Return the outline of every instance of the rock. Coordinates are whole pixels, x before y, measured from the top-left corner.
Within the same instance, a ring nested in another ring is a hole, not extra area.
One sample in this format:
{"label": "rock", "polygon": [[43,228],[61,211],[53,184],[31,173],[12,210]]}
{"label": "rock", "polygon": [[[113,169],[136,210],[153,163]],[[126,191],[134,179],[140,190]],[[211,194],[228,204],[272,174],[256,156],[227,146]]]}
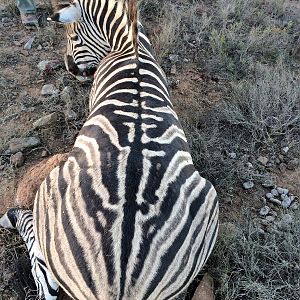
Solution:
{"label": "rock", "polygon": [[266,179],[262,184],[262,186],[269,188],[271,188],[275,186],[274,180],[272,179]]}
{"label": "rock", "polygon": [[172,75],[176,75],[177,71],[176,66],[174,63],[171,67],[170,75],[171,74]]}
{"label": "rock", "polygon": [[289,149],[289,147],[287,146],[285,147],[283,147],[282,150],[282,154],[286,155],[288,153]]}
{"label": "rock", "polygon": [[292,226],[293,222],[293,218],[290,214],[286,214],[284,215],[283,215],[279,223],[278,222],[278,227],[283,230],[287,230]]}
{"label": "rock", "polygon": [[39,49],[39,51],[43,49],[41,44],[39,44],[37,48],[38,51]]}
{"label": "rock", "polygon": [[265,197],[266,195],[266,198],[270,199],[274,197],[275,196],[271,193],[266,193]]}
{"label": "rock", "polygon": [[28,50],[20,50],[20,53],[25,56],[28,56],[29,54]]}
{"label": "rock", "polygon": [[212,277],[207,273],[206,273],[200,282],[192,298],[192,300],[214,300],[214,282]]}
{"label": "rock", "polygon": [[236,159],[237,156],[235,152],[230,152],[227,154],[229,158],[234,159]]}
{"label": "rock", "polygon": [[271,198],[267,200],[277,205],[280,205],[281,207],[281,201],[277,199],[273,198]]}
{"label": "rock", "polygon": [[264,166],[266,166],[268,162],[268,158],[263,156],[259,156],[257,160],[259,162]]}
{"label": "rock", "polygon": [[16,46],[21,46],[22,44],[21,43],[17,41],[13,41],[13,44]]}
{"label": "rock", "polygon": [[299,208],[299,203],[297,202],[293,202],[290,207],[291,209],[296,210]]}
{"label": "rock", "polygon": [[[289,208],[292,202],[293,201],[289,198],[291,197],[289,197],[285,195],[285,196],[281,204],[284,209],[285,209]],[[281,196],[283,196],[282,194]]]}
{"label": "rock", "polygon": [[285,163],[281,163],[279,166],[280,171],[283,172],[286,170],[287,165]]}
{"label": "rock", "polygon": [[9,149],[10,153],[16,153],[25,149],[36,147],[40,145],[41,143],[40,139],[38,137],[32,136],[33,137],[19,138],[15,138],[10,141],[9,145]]}
{"label": "rock", "polygon": [[275,218],[274,216],[266,216],[266,220],[271,223],[274,222]]}
{"label": "rock", "polygon": [[24,160],[25,160],[22,152],[17,152],[17,153],[12,155],[10,159],[11,163],[14,167],[20,167],[24,164]]}
{"label": "rock", "polygon": [[65,86],[63,90],[60,95],[61,100],[66,103],[67,108],[71,109],[72,103],[73,102],[72,100],[74,93],[74,91],[72,87],[70,86]]}
{"label": "rock", "polygon": [[169,60],[170,60],[172,64],[176,64],[179,60],[179,55],[171,54],[169,56]]}
{"label": "rock", "polygon": [[270,207],[266,206],[265,205],[262,209],[261,207],[259,214],[262,216],[266,216],[270,211]]}
{"label": "rock", "polygon": [[277,187],[277,190],[279,194],[283,194],[284,193],[284,189],[280,187]]}
{"label": "rock", "polygon": [[35,37],[33,37],[29,39],[25,44],[23,48],[26,50],[30,50],[32,47],[32,45],[34,41]]}
{"label": "rock", "polygon": [[[63,62],[59,60],[46,60],[39,62],[37,66],[42,71],[50,71],[58,68],[62,66],[63,66]],[[39,46],[43,47],[40,45],[39,45]]]}
{"label": "rock", "polygon": [[66,110],[64,113],[66,120],[69,121],[76,120],[78,117],[77,113],[75,111],[71,110]]}
{"label": "rock", "polygon": [[43,158],[48,156],[49,154],[47,150],[43,150],[41,155]]}
{"label": "rock", "polygon": [[33,128],[35,129],[51,125],[55,123],[56,123],[59,118],[59,113],[57,112],[53,112],[55,113],[52,113],[43,117],[42,117],[34,122],[33,124]]}
{"label": "rock", "polygon": [[9,84],[8,83],[7,79],[6,79],[2,77],[0,77],[0,87],[5,87]]}
{"label": "rock", "polygon": [[279,158],[280,162],[284,162],[284,157],[281,153],[279,156],[278,154],[278,160]]}
{"label": "rock", "polygon": [[291,160],[287,163],[287,169],[291,170],[295,170],[299,165],[299,159],[295,158]]}
{"label": "rock", "polygon": [[41,91],[41,95],[46,96],[58,94],[59,91],[58,90],[53,84],[47,84],[43,86]]}
{"label": "rock", "polygon": [[73,88],[69,86],[66,86],[63,90],[60,95],[61,100],[66,103],[66,111],[64,112],[66,120],[76,120],[78,117],[77,113],[73,110],[72,109],[73,98],[74,92]]}
{"label": "rock", "polygon": [[248,189],[250,189],[254,187],[254,185],[253,181],[248,181],[243,183],[243,188],[247,190]]}
{"label": "rock", "polygon": [[277,188],[276,190],[275,188],[271,190],[272,195],[274,196],[278,196],[279,194],[277,190]]}
{"label": "rock", "polygon": [[252,169],[253,168],[253,164],[249,162],[248,161],[245,165],[247,168]]}

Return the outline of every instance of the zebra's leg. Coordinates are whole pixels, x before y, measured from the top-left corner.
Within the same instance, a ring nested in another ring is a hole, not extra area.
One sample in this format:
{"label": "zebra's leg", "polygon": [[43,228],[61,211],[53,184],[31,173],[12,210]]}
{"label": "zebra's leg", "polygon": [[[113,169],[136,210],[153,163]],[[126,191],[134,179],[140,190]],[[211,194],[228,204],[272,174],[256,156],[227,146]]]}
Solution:
{"label": "zebra's leg", "polygon": [[20,235],[24,241],[29,252],[30,259],[31,263],[31,269],[37,288],[40,297],[43,297],[47,300],[53,300],[57,299],[58,292],[59,288],[58,284],[53,280],[52,276],[48,270],[38,244],[35,238],[33,227],[33,222],[32,211],[28,210],[24,210],[17,208],[12,208],[7,211],[5,215],[0,218],[0,226],[7,228],[17,229]]}

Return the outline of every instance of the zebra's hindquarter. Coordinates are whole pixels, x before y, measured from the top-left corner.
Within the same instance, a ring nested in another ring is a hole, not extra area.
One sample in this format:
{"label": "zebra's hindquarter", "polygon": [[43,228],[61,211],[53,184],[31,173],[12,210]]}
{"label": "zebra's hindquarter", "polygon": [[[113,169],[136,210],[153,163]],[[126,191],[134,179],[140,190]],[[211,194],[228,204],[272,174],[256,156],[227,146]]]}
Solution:
{"label": "zebra's hindquarter", "polygon": [[[130,253],[124,253],[124,246],[121,242],[122,236],[127,233],[122,231],[122,223],[126,217],[123,205],[119,206],[103,202],[105,191],[101,195],[83,184],[81,176],[83,171],[78,169],[74,161],[70,158],[67,163],[53,170],[50,175],[46,178],[37,194],[34,212],[35,228],[40,246],[47,265],[57,281],[73,299],[119,299],[121,282],[123,281],[124,289],[122,299],[174,299],[185,290],[198,273],[208,257],[217,236],[218,205],[216,199],[216,192],[209,182],[199,176],[198,172],[194,172],[178,192],[178,199],[173,203],[172,208],[162,202],[150,205],[146,215],[144,210],[137,211],[134,221],[134,231],[131,241]],[[126,270],[122,272],[124,256],[127,261]],[[171,200],[163,193],[166,203]],[[89,207],[87,207],[86,199],[89,199]],[[84,181],[89,184],[87,176]]]}

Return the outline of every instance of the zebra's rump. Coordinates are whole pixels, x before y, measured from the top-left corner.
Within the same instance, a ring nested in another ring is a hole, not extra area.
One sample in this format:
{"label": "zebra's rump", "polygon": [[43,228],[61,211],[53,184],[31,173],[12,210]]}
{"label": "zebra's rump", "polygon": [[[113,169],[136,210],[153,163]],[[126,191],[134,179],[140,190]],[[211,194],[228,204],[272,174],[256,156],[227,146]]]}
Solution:
{"label": "zebra's rump", "polygon": [[[39,243],[47,265],[59,284],[74,299],[174,299],[187,288],[191,281],[198,273],[209,255],[217,235],[218,206],[215,191],[211,184],[200,176],[187,161],[185,166],[176,165],[180,169],[176,174],[170,166],[164,174],[173,173],[168,182],[164,178],[160,179],[163,183],[147,197],[142,193],[138,193],[136,199],[128,199],[126,195],[130,195],[125,187],[126,178],[120,179],[108,187],[103,182],[103,175],[92,169],[81,169],[80,163],[71,155],[65,164],[53,170],[43,183],[37,195],[38,199],[34,212],[35,227]],[[112,176],[108,180],[115,180]],[[153,178],[153,185],[157,186]],[[113,195],[113,185],[115,190]],[[178,185],[179,180],[182,184]]]}

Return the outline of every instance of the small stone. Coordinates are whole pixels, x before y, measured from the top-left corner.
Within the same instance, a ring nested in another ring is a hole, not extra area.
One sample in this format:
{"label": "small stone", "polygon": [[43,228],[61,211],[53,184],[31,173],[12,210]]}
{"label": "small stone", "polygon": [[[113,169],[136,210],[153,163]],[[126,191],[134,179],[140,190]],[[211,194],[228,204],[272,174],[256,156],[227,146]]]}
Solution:
{"label": "small stone", "polygon": [[287,195],[289,192],[289,190],[284,188],[282,189],[283,193],[283,194]]}
{"label": "small stone", "polygon": [[274,216],[266,216],[266,220],[271,223],[272,222],[274,222],[275,218]]}
{"label": "small stone", "polygon": [[[292,200],[287,196],[285,196],[281,204],[284,209],[285,209],[289,208],[292,202]],[[282,194],[281,196],[283,196]]]}
{"label": "small stone", "polygon": [[35,37],[33,37],[29,39],[25,44],[23,48],[26,50],[30,50],[32,47],[32,45],[34,41]]}
{"label": "small stone", "polygon": [[248,161],[245,165],[247,168],[252,169],[253,168],[253,164],[249,162]]}
{"label": "small stone", "polygon": [[5,87],[9,84],[8,83],[7,79],[6,79],[2,77],[0,77],[0,87]]}
{"label": "small stone", "polygon": [[266,216],[270,211],[270,207],[266,206],[265,205],[262,209],[261,207],[259,214],[262,216]]}
{"label": "small stone", "polygon": [[294,195],[290,195],[291,202],[292,201],[294,201],[296,197]]}
{"label": "small stone", "polygon": [[15,138],[10,141],[9,145],[9,149],[10,153],[14,153],[13,154],[28,148],[31,148],[39,146],[41,143],[40,139],[37,137],[31,136],[33,137],[19,138]]}
{"label": "small stone", "polygon": [[177,73],[176,65],[174,63],[171,68],[170,74],[172,75],[176,75]]}
{"label": "small stone", "polygon": [[66,120],[70,121],[75,120],[79,117],[78,116],[76,112],[71,109],[72,110],[66,110],[64,113]]}
{"label": "small stone", "polygon": [[268,199],[269,201],[277,205],[281,206],[281,201],[277,199],[273,198]]}
{"label": "small stone", "polygon": [[248,181],[243,183],[243,188],[247,190],[248,189],[250,189],[254,187],[254,185],[253,181]]}
{"label": "small stone", "polygon": [[53,112],[55,113],[52,113],[43,117],[42,117],[33,123],[33,128],[35,129],[51,125],[57,122],[57,121],[59,117],[59,113],[57,112]]}
{"label": "small stone", "polygon": [[41,155],[43,158],[48,156],[49,154],[47,150],[43,150]]}
{"label": "small stone", "polygon": [[269,188],[271,188],[275,186],[274,180],[272,179],[266,179],[262,184],[262,186]]}
{"label": "small stone", "polygon": [[286,171],[286,169],[287,165],[285,163],[281,163],[279,166],[280,171],[282,172]]}
{"label": "small stone", "polygon": [[10,159],[11,163],[14,167],[21,167],[24,163],[24,157],[22,152],[18,152],[14,154],[13,154]]}
{"label": "small stone", "polygon": [[277,187],[277,190],[279,194],[283,194],[284,193],[284,189],[280,187]]}
{"label": "small stone", "polygon": [[297,202],[293,202],[290,207],[291,209],[296,210],[299,208],[299,203]]}
{"label": "small stone", "polygon": [[295,170],[299,165],[299,159],[295,158],[291,160],[287,163],[287,169],[291,170]]}
{"label": "small stone", "polygon": [[58,90],[53,84],[47,84],[43,86],[41,91],[41,95],[46,96],[58,94],[59,91]]}
{"label": "small stone", "polygon": [[277,190],[277,188],[276,190],[275,188],[271,190],[271,194],[274,196],[278,196],[279,194]]}
{"label": "small stone", "polygon": [[39,44],[37,48],[38,51],[39,49],[39,51],[43,49],[41,44]]}
{"label": "small stone", "polygon": [[234,159],[236,159],[237,156],[235,152],[230,152],[227,154],[229,158]]}
{"label": "small stone", "polygon": [[169,60],[170,60],[172,64],[176,64],[179,60],[179,55],[171,54],[169,56]]}
{"label": "small stone", "polygon": [[291,226],[293,223],[293,218],[290,214],[286,214],[284,215],[283,215],[279,223],[278,224],[279,228],[283,230],[288,230]]}
{"label": "small stone", "polygon": [[21,43],[17,41],[13,41],[13,44],[16,46],[21,46],[22,44]]}
{"label": "small stone", "polygon": [[263,156],[259,156],[257,160],[259,162],[264,166],[266,166],[268,162],[268,158]]}
{"label": "small stone", "polygon": [[288,153],[289,149],[289,147],[285,146],[287,147],[283,147],[282,150],[282,154],[286,155]]}
{"label": "small stone", "polygon": [[42,71],[50,71],[58,68],[62,66],[63,64],[63,62],[59,60],[46,60],[39,62],[37,66]]}
{"label": "small stone", "polygon": [[270,199],[273,198],[274,195],[271,193],[266,193],[266,198]]}
{"label": "small stone", "polygon": [[279,156],[278,154],[278,160],[279,158],[280,162],[284,162],[284,157],[281,153]]}

